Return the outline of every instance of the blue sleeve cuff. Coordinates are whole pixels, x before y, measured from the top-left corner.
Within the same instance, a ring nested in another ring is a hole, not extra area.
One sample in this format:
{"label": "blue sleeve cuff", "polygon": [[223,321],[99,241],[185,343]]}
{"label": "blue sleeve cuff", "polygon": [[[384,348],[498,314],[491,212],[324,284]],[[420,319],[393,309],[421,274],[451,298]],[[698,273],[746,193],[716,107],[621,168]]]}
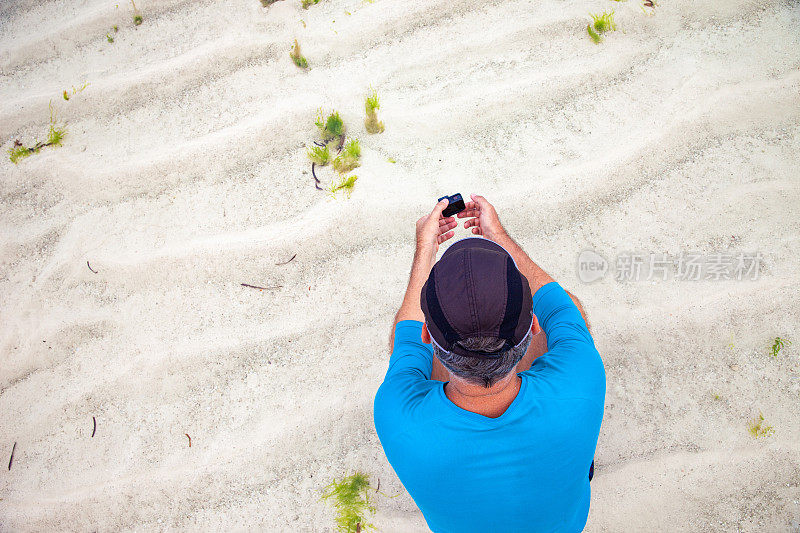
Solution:
{"label": "blue sleeve cuff", "polygon": [[543,300],[547,301],[546,296],[552,296],[551,293],[555,290],[560,290],[566,294],[565,290],[556,282],[554,281],[541,286],[532,297],[534,314],[539,318],[544,314],[544,311],[542,302]]}
{"label": "blue sleeve cuff", "polygon": [[421,336],[423,322],[415,320],[405,320],[397,323],[395,327],[394,340],[389,365],[389,374],[401,368],[415,368],[427,378],[430,378],[433,357],[432,346],[423,342]]}

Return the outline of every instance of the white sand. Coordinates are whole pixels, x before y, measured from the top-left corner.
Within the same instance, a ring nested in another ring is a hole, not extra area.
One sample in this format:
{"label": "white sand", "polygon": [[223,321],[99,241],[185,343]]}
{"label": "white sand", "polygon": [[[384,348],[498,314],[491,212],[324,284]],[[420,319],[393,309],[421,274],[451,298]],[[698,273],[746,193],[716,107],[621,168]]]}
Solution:
{"label": "white sand", "polygon": [[[651,18],[635,2],[424,0],[412,2],[326,0],[304,12],[294,0],[263,9],[257,1],[139,1],[144,23],[134,29],[127,3],[4,0],[0,5],[0,136],[6,151],[16,137],[28,143],[46,133],[50,99],[69,128],[63,148],[47,148],[13,166],[4,155],[0,166],[0,530],[322,530],[331,529],[333,512],[318,496],[329,480],[363,469],[394,499],[377,496],[374,523],[383,531],[424,530],[424,521],[384,458],[372,424],[372,398],[386,368],[388,330],[404,290],[412,253],[413,223],[441,194],[478,192],[494,201],[506,226],[538,262],[585,302],[608,374],[606,413],[599,441],[588,531],[796,531],[800,520],[800,258],[800,5],[796,0],[662,1]],[[765,261],[758,281],[578,282],[575,259],[586,248],[612,259],[620,252],[761,251]],[[352,136],[361,138],[365,155],[354,195],[334,201],[314,188],[303,148],[314,136],[313,118],[318,107],[340,109]],[[615,8],[620,29],[596,47],[585,34],[588,13]],[[386,133],[368,137],[363,130],[363,94],[371,84],[379,90]],[[312,69],[302,73],[288,59],[288,45],[298,36]],[[761,411],[776,433],[755,440],[746,424]],[[775,359],[766,350],[777,335],[796,341]],[[65,102],[60,92],[87,81],[90,87]],[[264,292],[240,287],[242,283],[282,287]],[[112,45],[104,37],[113,24],[120,25]],[[17,441],[12,470],[4,464]]]}

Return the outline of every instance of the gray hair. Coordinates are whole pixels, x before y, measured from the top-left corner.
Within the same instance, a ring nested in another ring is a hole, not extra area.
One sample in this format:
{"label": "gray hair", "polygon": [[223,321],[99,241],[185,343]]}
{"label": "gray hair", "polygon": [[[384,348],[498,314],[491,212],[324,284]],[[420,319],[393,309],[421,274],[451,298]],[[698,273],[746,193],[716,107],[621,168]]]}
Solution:
{"label": "gray hair", "polygon": [[[481,385],[487,388],[509,374],[516,366],[526,353],[532,339],[532,335],[530,331],[519,345],[502,353],[501,357],[492,359],[485,358],[467,357],[443,350],[434,341],[433,348],[434,354],[451,373],[469,382]],[[506,341],[496,337],[481,337],[469,338],[455,343],[467,350],[492,352],[501,348]]]}

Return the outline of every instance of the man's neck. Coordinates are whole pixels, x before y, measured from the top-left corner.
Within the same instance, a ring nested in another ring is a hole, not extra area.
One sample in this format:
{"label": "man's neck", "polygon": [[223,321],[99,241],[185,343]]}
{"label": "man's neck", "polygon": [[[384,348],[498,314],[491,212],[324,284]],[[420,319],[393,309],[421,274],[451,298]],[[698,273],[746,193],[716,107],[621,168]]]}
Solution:
{"label": "man's neck", "polygon": [[445,394],[454,404],[463,409],[492,418],[500,417],[515,399],[520,389],[521,378],[513,371],[510,375],[495,383],[489,388],[468,382],[451,375],[450,380],[445,387]]}

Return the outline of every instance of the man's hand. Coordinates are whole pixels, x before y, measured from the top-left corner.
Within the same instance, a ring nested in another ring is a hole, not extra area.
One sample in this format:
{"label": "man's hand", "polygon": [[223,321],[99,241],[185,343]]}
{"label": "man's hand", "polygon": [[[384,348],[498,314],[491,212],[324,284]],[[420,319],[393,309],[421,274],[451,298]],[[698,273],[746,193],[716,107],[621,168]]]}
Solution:
{"label": "man's hand", "polygon": [[472,201],[466,203],[465,210],[457,214],[457,218],[470,218],[464,224],[465,229],[472,227],[472,233],[476,235],[481,235],[496,242],[502,239],[506,234],[495,209],[483,196],[471,195]]}
{"label": "man's hand", "polygon": [[435,257],[439,245],[454,236],[454,232],[450,230],[455,228],[457,224],[454,217],[441,217],[442,211],[446,208],[449,203],[447,199],[443,199],[442,201],[438,202],[431,213],[420,218],[416,223],[416,242],[418,250],[431,251]]}

